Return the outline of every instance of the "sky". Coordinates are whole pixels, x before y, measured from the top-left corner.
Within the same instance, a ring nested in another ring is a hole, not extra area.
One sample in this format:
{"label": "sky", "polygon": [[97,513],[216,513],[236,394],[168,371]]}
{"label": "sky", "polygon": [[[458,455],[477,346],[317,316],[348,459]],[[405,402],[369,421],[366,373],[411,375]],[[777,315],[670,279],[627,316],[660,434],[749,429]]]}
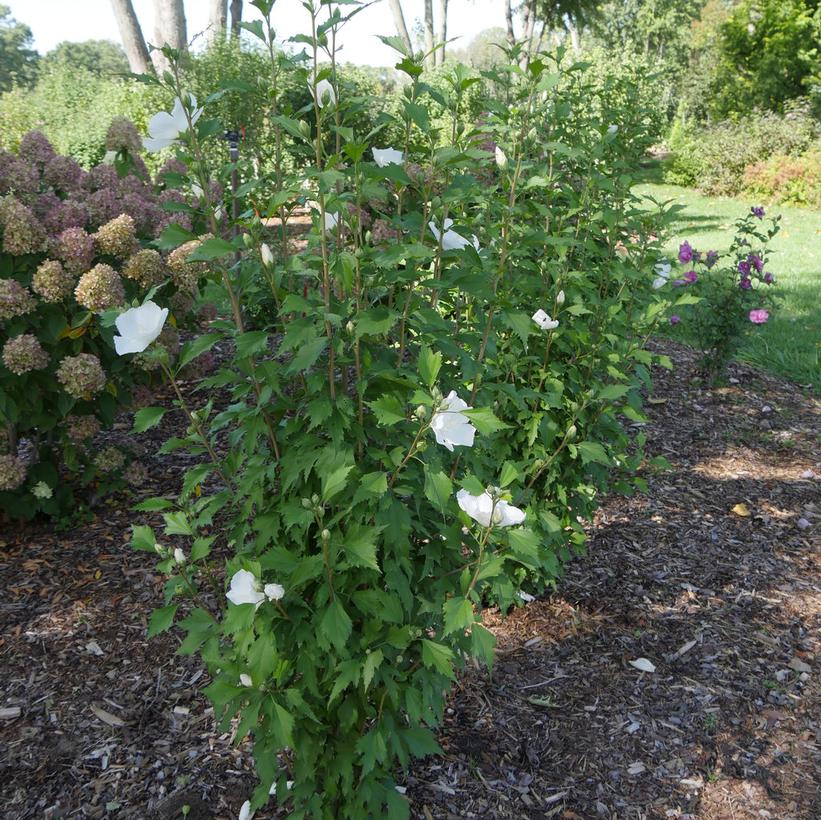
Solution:
{"label": "sky", "polygon": [[[29,26],[33,32],[35,47],[42,55],[64,40],[108,39],[120,43],[119,34],[109,0],[2,0],[11,7],[13,17]],[[355,17],[342,31],[339,61],[378,66],[390,66],[396,62],[395,52],[381,43],[375,35],[396,35],[392,17],[386,0],[378,1]],[[504,26],[504,3],[500,0],[449,0],[448,37],[460,37],[452,46],[462,49],[479,33],[487,28]],[[273,19],[278,38],[282,40],[306,30],[308,17],[299,0],[277,0]],[[203,0],[185,0],[185,5],[189,40],[207,27],[207,2]],[[153,29],[153,0],[132,0],[145,37],[150,42]],[[406,23],[410,31],[423,12],[423,0],[402,0]],[[260,14],[245,1],[243,15],[245,19],[256,19]]]}

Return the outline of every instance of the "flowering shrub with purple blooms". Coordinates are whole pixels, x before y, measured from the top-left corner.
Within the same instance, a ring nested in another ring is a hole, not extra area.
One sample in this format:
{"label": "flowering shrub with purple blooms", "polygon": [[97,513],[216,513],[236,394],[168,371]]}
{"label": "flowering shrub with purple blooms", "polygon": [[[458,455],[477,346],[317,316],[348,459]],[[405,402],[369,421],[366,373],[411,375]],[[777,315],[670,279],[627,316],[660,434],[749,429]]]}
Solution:
{"label": "flowering shrub with purple blooms", "polygon": [[[142,475],[139,465],[128,465],[124,455],[93,458],[92,437],[101,427],[110,426],[119,409],[130,406],[152,381],[150,355],[130,364],[117,357],[112,346],[111,312],[151,293],[154,300],[171,308],[181,322],[193,306],[204,271],[201,263],[189,263],[178,251],[174,260],[141,245],[174,222],[193,227],[191,196],[151,182],[138,152],[142,144],[133,124],[118,119],[108,132],[112,163],[85,171],[72,159],[58,155],[43,135],[35,131],[23,136],[17,153],[0,151],[0,463],[0,512],[27,518],[41,511],[52,516],[76,505],[75,490],[82,485],[96,493]],[[166,345],[171,353],[179,346],[171,325],[157,344]],[[163,209],[174,196],[175,211]]]}
{"label": "flowering shrub with purple blooms", "polygon": [[681,314],[671,317],[671,323],[686,326],[696,340],[702,353],[702,369],[712,381],[720,378],[727,362],[738,347],[745,334],[768,320],[774,300],[772,287],[777,279],[768,266],[768,243],[778,233],[780,217],[776,216],[765,223],[765,208],[753,205],[747,215],[737,221],[735,237],[727,254],[723,256],[712,250],[702,254],[686,241],[681,243],[678,258],[681,265],[690,268],[671,284],[689,288],[697,299],[682,308]]}

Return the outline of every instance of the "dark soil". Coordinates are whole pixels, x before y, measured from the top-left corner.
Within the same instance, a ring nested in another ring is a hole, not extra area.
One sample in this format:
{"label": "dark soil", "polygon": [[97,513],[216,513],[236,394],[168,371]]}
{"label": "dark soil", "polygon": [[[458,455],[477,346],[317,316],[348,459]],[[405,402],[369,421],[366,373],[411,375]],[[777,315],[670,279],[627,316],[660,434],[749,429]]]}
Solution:
{"label": "dark soil", "polygon": [[[607,498],[590,529],[590,554],[571,565],[553,595],[523,607],[506,619],[488,615],[499,642],[493,676],[477,668],[462,676],[439,737],[446,756],[420,762],[404,778],[415,818],[763,818],[819,820],[821,812],[821,405],[802,390],[744,366],[733,366],[729,387],[709,390],[694,383],[691,352],[665,343],[676,364],[674,372],[658,371],[646,429],[650,454],[667,456],[674,469],[650,474],[647,495]],[[254,785],[250,746],[232,747],[230,734],[217,734],[211,709],[198,691],[204,678],[195,660],[174,655],[178,640],[172,633],[145,641],[146,616],[162,601],[163,578],[156,573],[152,556],[129,549],[132,498],[121,496],[96,509],[93,521],[62,533],[46,526],[4,527],[0,546],[0,816],[7,818],[179,818],[189,805],[189,818],[235,818]],[[144,495],[175,491],[185,462],[177,455],[152,458],[152,483]],[[182,422],[170,413],[162,426],[141,438],[149,454]],[[630,665],[640,657],[653,663],[654,673]],[[128,437],[129,419],[111,435]]]}

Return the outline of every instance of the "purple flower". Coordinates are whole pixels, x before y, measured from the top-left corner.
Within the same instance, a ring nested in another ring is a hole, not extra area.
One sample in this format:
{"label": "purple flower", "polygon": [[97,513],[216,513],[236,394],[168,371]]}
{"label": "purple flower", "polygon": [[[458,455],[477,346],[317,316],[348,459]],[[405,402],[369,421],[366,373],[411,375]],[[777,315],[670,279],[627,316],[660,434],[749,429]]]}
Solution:
{"label": "purple flower", "polygon": [[753,206],[751,209],[751,213],[755,216],[760,219],[764,217],[765,211],[763,206]]}
{"label": "purple flower", "polygon": [[679,287],[684,286],[687,284],[687,280],[683,278],[678,278],[674,280],[673,280],[671,284],[675,287]]}
{"label": "purple flower", "polygon": [[692,261],[693,257],[693,249],[687,241],[684,241],[680,246],[678,257],[680,262],[684,263]]}
{"label": "purple flower", "polygon": [[713,250],[709,250],[706,255],[705,263],[708,269],[711,269],[715,265],[719,258],[719,253]]}
{"label": "purple flower", "polygon": [[764,273],[763,281],[767,284],[773,284],[775,280],[773,274],[769,272]]}
{"label": "purple flower", "polygon": [[695,270],[690,270],[685,273],[683,277],[686,282],[690,284],[694,283],[698,280],[698,276]]}
{"label": "purple flower", "polygon": [[18,151],[20,157],[25,160],[43,169],[46,164],[56,156],[56,152],[47,138],[40,131],[30,131],[21,138]]}
{"label": "purple flower", "polygon": [[675,325],[679,323],[681,320],[680,316],[673,314],[675,315],[671,315],[669,320],[671,325]]}
{"label": "purple flower", "polygon": [[57,190],[67,193],[71,193],[79,190],[86,174],[79,164],[71,158],[58,155],[48,161],[43,172],[43,181]]}
{"label": "purple flower", "polygon": [[763,269],[763,260],[756,254],[749,254],[747,260],[760,274]]}
{"label": "purple flower", "polygon": [[769,318],[769,314],[767,310],[761,309],[754,309],[749,312],[748,317],[751,322],[757,324],[762,324],[767,322]]}
{"label": "purple flower", "polygon": [[743,260],[738,263],[738,271],[745,277],[749,276],[751,270],[751,266],[749,261]]}
{"label": "purple flower", "polygon": [[742,277],[739,282],[739,287],[744,290],[749,290],[753,287],[750,279],[746,277]]}

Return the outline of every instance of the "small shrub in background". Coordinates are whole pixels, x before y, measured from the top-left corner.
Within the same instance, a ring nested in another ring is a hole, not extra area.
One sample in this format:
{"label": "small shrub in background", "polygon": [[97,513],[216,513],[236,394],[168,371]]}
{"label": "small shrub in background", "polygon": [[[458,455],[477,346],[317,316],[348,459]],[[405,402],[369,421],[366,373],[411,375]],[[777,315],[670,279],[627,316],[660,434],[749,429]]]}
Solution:
{"label": "small shrub in background", "polygon": [[746,168],[743,181],[743,190],[745,194],[760,201],[798,206],[821,208],[821,145],[817,145],[805,153],[797,156],[776,155]]}
{"label": "small shrub in background", "polygon": [[[0,512],[27,519],[39,512],[57,516],[75,505],[78,486],[92,487],[96,494],[140,475],[140,466],[129,466],[124,454],[110,448],[95,453],[91,446],[95,433],[111,424],[118,410],[144,402],[151,360],[144,360],[142,369],[122,360],[112,352],[112,311],[148,294],[171,307],[179,321],[183,321],[193,305],[201,272],[194,263],[164,259],[157,250],[141,247],[172,221],[186,216],[163,211],[164,196],[149,184],[139,155],[140,139],[132,123],[120,120],[110,127],[107,141],[116,163],[83,170],[75,160],[58,154],[43,135],[35,131],[22,137],[18,153],[0,151],[0,458]],[[178,344],[175,328],[168,327],[161,341],[172,354]]]}
{"label": "small shrub in background", "polygon": [[669,272],[657,284],[672,288],[679,287],[693,292],[699,299],[692,304],[682,306],[681,311],[671,318],[672,324],[687,323],[702,353],[702,369],[713,382],[721,378],[727,363],[748,332],[767,321],[775,300],[772,291],[776,276],[768,268],[768,244],[778,232],[780,217],[770,218],[768,228],[763,226],[765,209],[755,205],[748,214],[736,222],[736,233],[729,251],[723,257],[714,251],[703,252],[693,248],[686,240],[680,247],[678,261],[680,268],[676,276]]}
{"label": "small shrub in background", "polygon": [[772,112],[760,112],[752,114],[739,121],[726,121],[711,126],[701,127],[694,123],[677,122],[672,129],[668,143],[673,157],[665,173],[666,181],[676,184],[695,187],[708,195],[735,195],[744,188],[746,168],[777,155],[796,157],[807,151],[819,135],[821,128],[803,105],[798,105],[783,116]]}

